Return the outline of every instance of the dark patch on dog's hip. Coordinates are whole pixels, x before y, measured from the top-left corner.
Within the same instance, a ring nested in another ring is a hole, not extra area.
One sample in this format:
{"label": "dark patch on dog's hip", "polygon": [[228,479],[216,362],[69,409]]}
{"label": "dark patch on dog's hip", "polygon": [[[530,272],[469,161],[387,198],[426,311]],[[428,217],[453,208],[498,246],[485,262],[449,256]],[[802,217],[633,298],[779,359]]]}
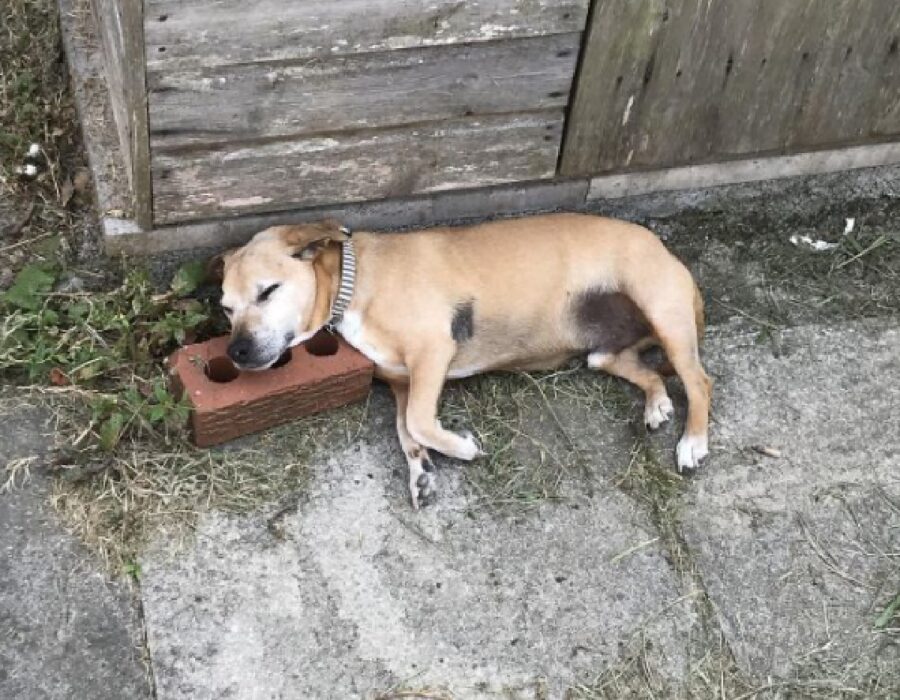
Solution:
{"label": "dark patch on dog's hip", "polygon": [[451,323],[451,334],[454,341],[461,343],[471,339],[474,334],[474,305],[472,301],[459,303],[455,306],[454,313]]}
{"label": "dark patch on dog's hip", "polygon": [[580,294],[574,299],[573,308],[576,321],[589,350],[607,353],[617,353],[652,335],[652,327],[637,305],[624,293],[590,289]]}

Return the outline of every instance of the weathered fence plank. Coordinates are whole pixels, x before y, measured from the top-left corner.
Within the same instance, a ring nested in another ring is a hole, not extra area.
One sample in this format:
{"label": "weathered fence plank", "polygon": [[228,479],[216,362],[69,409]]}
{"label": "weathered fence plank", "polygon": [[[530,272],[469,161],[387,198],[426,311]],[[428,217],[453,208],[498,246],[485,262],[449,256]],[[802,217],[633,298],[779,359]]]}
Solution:
{"label": "weathered fence plank", "polygon": [[795,152],[844,144],[866,143],[900,134],[900,54],[897,47],[900,30],[900,4],[892,0],[790,0],[731,0],[597,0],[588,34],[561,162],[561,173],[569,176],[635,169],[667,167],[734,158],[751,154]]}
{"label": "weathered fence plank", "polygon": [[104,50],[106,74],[111,104],[133,196],[134,216],[141,226],[150,227],[152,223],[152,212],[147,105],[145,77],[142,0],[92,0],[93,8]]}
{"label": "weathered fence plank", "polygon": [[581,31],[584,26],[589,0],[428,0],[260,0],[251,3],[244,0],[144,0],[146,11],[145,27],[148,72],[170,72],[192,67],[279,60],[289,60],[345,54]]}
{"label": "weathered fence plank", "polygon": [[249,64],[150,76],[149,87],[151,141],[155,150],[194,144],[210,144],[347,129],[369,128],[480,115],[566,107],[581,38],[578,32],[538,38],[314,59],[289,65]]}
{"label": "weathered fence plank", "polygon": [[207,150],[189,150],[178,153],[154,153],[153,167],[156,223],[168,223],[257,211],[265,211],[402,196],[467,187],[477,187],[553,177],[555,170],[563,120],[561,109],[529,114],[474,118],[417,127],[404,127],[333,135]]}
{"label": "weathered fence plank", "polygon": [[129,127],[126,104],[126,87],[123,58],[125,54],[119,11],[113,0],[92,0],[92,7],[97,23],[98,33],[103,49],[106,80],[114,119],[119,136],[126,168],[130,178],[131,162]]}

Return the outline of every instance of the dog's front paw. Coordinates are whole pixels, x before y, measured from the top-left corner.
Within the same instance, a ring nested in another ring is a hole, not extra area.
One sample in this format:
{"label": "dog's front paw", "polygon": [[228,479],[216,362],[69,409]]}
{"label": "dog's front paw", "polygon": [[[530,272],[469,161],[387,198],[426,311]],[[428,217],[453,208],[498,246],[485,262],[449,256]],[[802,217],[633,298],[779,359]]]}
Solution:
{"label": "dog's front paw", "polygon": [[645,406],[644,421],[648,429],[655,430],[670,418],[674,410],[672,402],[667,394],[662,393],[652,399],[648,399]]}
{"label": "dog's front paw", "polygon": [[485,455],[485,453],[481,448],[479,443],[472,432],[466,431],[459,436],[461,441],[459,450],[455,457],[465,461],[471,461],[477,458]]}
{"label": "dog's front paw", "polygon": [[677,462],[679,471],[686,469],[694,469],[699,467],[701,462],[708,454],[708,440],[706,435],[695,435],[693,436],[684,434],[677,445]]}
{"label": "dog's front paw", "polygon": [[409,484],[412,506],[414,510],[418,510],[420,506],[428,506],[435,502],[437,497],[436,480],[432,472],[421,471],[418,475],[410,474],[410,480]]}

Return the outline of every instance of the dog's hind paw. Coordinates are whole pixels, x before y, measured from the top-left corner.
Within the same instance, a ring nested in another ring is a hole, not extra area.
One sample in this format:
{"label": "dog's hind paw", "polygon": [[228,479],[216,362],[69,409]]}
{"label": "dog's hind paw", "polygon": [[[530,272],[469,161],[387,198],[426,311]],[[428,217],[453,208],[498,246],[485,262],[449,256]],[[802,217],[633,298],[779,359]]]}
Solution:
{"label": "dog's hind paw", "polygon": [[482,449],[478,441],[471,431],[466,431],[459,436],[464,440],[464,445],[457,457],[465,461],[471,461],[486,454]]}
{"label": "dog's hind paw", "polygon": [[706,435],[690,435],[684,434],[676,447],[677,461],[679,472],[685,469],[694,469],[699,467],[701,462],[708,454],[708,440]]}
{"label": "dog's hind paw", "polygon": [[655,430],[668,420],[672,416],[674,408],[672,402],[667,394],[663,393],[651,400],[648,399],[645,407],[644,422],[648,429]]}
{"label": "dog's hind paw", "polygon": [[436,481],[433,472],[423,471],[416,476],[410,474],[410,493],[412,505],[415,510],[418,510],[420,506],[428,506],[435,502],[437,497]]}

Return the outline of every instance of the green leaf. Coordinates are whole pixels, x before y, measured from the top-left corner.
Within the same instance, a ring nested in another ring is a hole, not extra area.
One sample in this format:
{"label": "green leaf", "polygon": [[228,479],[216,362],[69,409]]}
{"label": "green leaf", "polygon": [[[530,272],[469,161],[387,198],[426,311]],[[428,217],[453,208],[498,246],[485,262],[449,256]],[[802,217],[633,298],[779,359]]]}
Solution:
{"label": "green leaf", "polygon": [[150,408],[149,417],[150,422],[154,424],[160,422],[164,418],[166,414],[166,410],[165,406],[161,405],[155,405]]}
{"label": "green leaf", "polygon": [[875,624],[876,629],[882,629],[886,628],[896,614],[900,613],[900,591],[877,618]]}
{"label": "green leaf", "polygon": [[59,314],[52,309],[45,309],[42,314],[41,321],[44,326],[56,326],[59,322]]}
{"label": "green leaf", "polygon": [[153,394],[156,399],[159,403],[164,403],[171,398],[170,397],[169,393],[162,381],[154,382],[153,389]]}
{"label": "green leaf", "polygon": [[113,413],[104,421],[99,430],[100,442],[102,448],[110,452],[114,450],[120,440],[125,420],[123,413],[117,411]]}
{"label": "green leaf", "polygon": [[179,296],[186,296],[198,288],[204,281],[206,277],[206,267],[202,261],[195,261],[186,263],[179,268],[173,277],[170,287],[173,292]]}
{"label": "green leaf", "polygon": [[56,280],[57,271],[54,265],[46,263],[36,263],[25,266],[17,275],[13,285],[0,297],[5,303],[17,308],[29,310],[37,310],[42,304],[41,295],[49,291]]}
{"label": "green leaf", "polygon": [[87,317],[90,307],[85,302],[77,302],[65,308],[65,312],[71,321],[79,321]]}

